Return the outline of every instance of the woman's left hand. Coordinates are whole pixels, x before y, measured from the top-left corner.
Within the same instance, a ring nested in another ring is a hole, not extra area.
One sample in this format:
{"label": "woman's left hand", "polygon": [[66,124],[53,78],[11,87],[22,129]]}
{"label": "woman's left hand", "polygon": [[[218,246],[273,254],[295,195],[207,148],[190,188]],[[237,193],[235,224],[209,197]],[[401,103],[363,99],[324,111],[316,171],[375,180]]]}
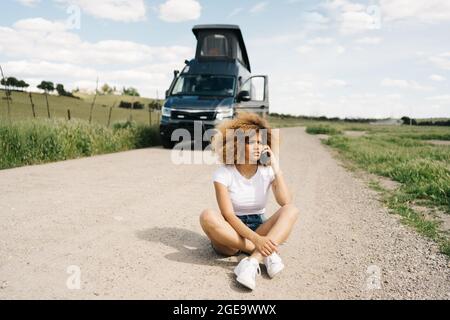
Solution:
{"label": "woman's left hand", "polygon": [[263,154],[267,152],[270,156],[270,163],[273,170],[276,173],[280,171],[280,168],[278,160],[275,155],[270,146],[267,145],[263,147],[261,154]]}

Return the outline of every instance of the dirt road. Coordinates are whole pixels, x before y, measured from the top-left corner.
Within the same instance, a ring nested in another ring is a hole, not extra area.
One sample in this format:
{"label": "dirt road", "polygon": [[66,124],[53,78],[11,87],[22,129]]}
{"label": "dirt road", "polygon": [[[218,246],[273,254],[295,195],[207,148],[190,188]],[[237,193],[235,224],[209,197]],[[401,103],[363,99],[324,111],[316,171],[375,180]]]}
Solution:
{"label": "dirt road", "polygon": [[[134,298],[141,299],[257,299],[366,298],[431,298],[450,299],[450,270],[447,259],[438,253],[436,246],[399,222],[397,217],[389,214],[376,199],[376,194],[342,167],[316,137],[307,135],[302,128],[282,129],[281,164],[288,182],[295,194],[295,202],[301,211],[301,218],[290,240],[280,251],[287,267],[274,281],[264,275],[257,280],[257,290],[250,292],[236,283],[232,271],[238,258],[220,258],[214,254],[198,223],[198,217],[203,208],[217,208],[211,178],[215,165],[172,165],[170,151],[154,148],[0,172],[0,298],[48,298],[87,299]],[[268,209],[271,213],[277,208],[272,195]]]}

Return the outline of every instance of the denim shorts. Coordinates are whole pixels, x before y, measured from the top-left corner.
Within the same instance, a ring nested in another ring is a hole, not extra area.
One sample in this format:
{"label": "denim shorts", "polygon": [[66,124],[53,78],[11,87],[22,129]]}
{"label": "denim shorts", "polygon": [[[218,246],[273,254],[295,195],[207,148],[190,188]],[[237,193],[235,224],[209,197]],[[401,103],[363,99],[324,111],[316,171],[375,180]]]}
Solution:
{"label": "denim shorts", "polygon": [[256,231],[260,225],[262,225],[265,221],[264,215],[262,214],[254,214],[256,215],[251,215],[237,216],[242,222],[248,226],[251,230]]}

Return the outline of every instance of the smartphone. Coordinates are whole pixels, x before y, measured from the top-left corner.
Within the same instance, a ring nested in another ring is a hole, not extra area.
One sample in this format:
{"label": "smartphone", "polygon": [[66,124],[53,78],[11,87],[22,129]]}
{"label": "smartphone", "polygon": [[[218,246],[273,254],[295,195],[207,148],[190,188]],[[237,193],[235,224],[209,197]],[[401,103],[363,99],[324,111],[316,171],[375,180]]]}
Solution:
{"label": "smartphone", "polygon": [[267,151],[266,151],[262,153],[260,159],[261,164],[266,165],[268,165],[270,161],[270,153]]}

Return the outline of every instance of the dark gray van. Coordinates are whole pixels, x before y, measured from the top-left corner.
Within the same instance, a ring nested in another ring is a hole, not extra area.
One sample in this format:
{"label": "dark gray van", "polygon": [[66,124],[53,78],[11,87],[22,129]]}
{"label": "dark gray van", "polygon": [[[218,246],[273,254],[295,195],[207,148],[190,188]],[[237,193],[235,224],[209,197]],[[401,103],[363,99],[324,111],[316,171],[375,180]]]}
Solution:
{"label": "dark gray van", "polygon": [[185,66],[181,72],[174,71],[174,79],[169,89],[166,93],[166,100],[163,107],[160,128],[161,139],[165,148],[172,148],[177,141],[172,141],[172,133],[177,129],[187,129],[194,138],[194,122],[201,123],[202,132],[213,128],[222,121],[233,118],[239,110],[258,113],[265,118],[269,112],[269,100],[268,77],[262,75],[252,76],[249,58],[240,28],[235,25],[198,25],[193,28],[193,32],[197,39],[196,57],[190,61],[185,61]]}

